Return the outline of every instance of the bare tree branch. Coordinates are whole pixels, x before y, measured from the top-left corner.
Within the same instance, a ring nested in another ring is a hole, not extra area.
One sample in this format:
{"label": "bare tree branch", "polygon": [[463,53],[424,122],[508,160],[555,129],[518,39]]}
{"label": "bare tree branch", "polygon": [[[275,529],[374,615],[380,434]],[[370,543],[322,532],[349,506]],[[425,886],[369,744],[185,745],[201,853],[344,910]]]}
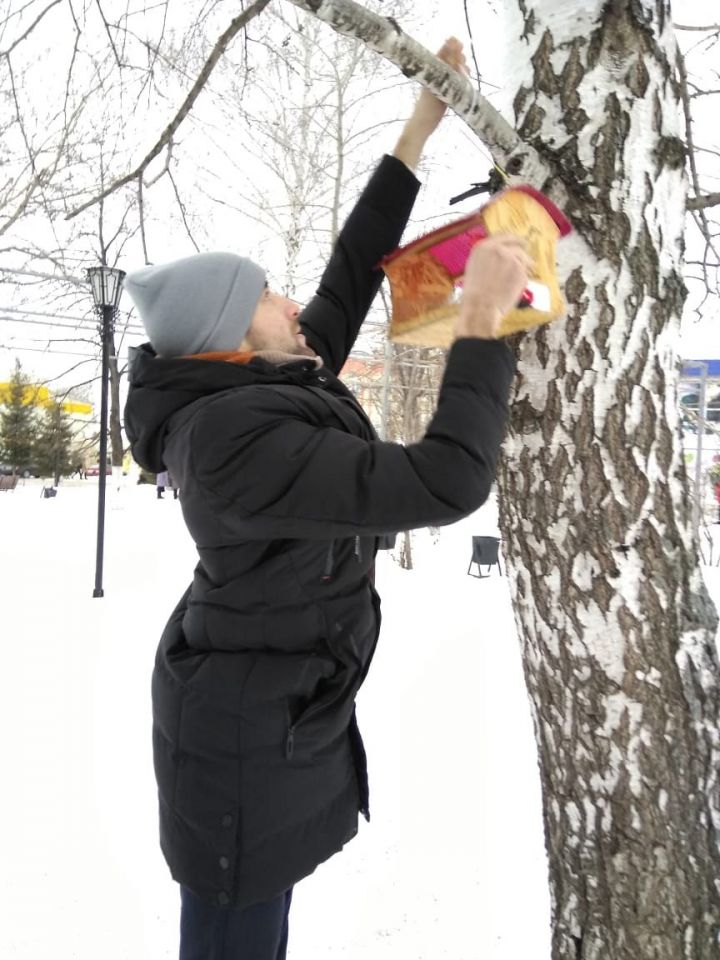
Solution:
{"label": "bare tree branch", "polygon": [[481,79],[481,75],[477,59],[473,34],[468,9],[468,0],[463,0],[464,6],[464,11],[468,33],[470,40],[470,44],[473,61],[474,62],[478,88],[480,87]]}
{"label": "bare tree branch", "polygon": [[[695,199],[702,199],[702,193],[697,165],[692,122],[692,115],[688,85],[688,78],[684,55],[678,50],[677,55],[677,66],[680,83],[680,92],[685,121],[686,142],[691,181],[695,195]],[[711,206],[701,204],[696,207],[691,208],[688,200],[688,209],[693,209],[694,213],[694,218],[706,243],[706,251],[711,250],[717,254],[709,224],[704,212],[705,206]],[[707,266],[703,266],[706,289],[709,293],[711,288]]]}
{"label": "bare tree branch", "polygon": [[698,26],[674,24],[674,28],[677,30],[701,32],[709,32],[716,31],[720,32],[720,24],[705,26]]}
{"label": "bare tree branch", "polygon": [[62,0],[53,0],[36,18],[23,34],[14,41],[6,51],[0,52],[0,56],[8,56],[19,44],[25,40],[45,16],[52,8],[62,2]]}
{"label": "bare tree branch", "polygon": [[172,157],[174,144],[174,140],[171,138],[167,145],[167,151],[164,165],[161,171],[154,177],[144,182],[144,184],[148,189],[156,183],[166,174],[169,172],[169,167]]}
{"label": "bare tree branch", "polygon": [[137,177],[137,188],[138,208],[140,231],[144,260],[145,264],[149,264],[149,260],[147,248],[144,211],[143,182],[142,172]]}
{"label": "bare tree branch", "polygon": [[182,105],[155,145],[134,170],[113,182],[99,194],[66,215],[66,219],[70,220],[127,184],[139,178],[152,161],[170,141],[190,111],[229,44],[239,31],[268,5],[269,0],[257,0],[249,8],[235,18],[217,41],[211,53]]}
{"label": "bare tree branch", "polygon": [[183,203],[175,180],[169,168],[167,174],[170,180],[180,211],[183,223],[188,237],[195,248],[196,252],[200,253],[200,248],[196,242],[190,228],[187,218],[185,205]]}
{"label": "bare tree branch", "polygon": [[687,202],[687,209],[692,211],[699,210],[703,210],[713,206],[720,205],[720,193],[713,193],[702,196],[697,196],[689,198]]}
{"label": "bare tree branch", "polygon": [[534,148],[522,141],[518,133],[505,119],[473,86],[467,78],[450,67],[403,31],[395,20],[375,14],[353,0],[288,0],[293,4],[328,24],[339,33],[359,40],[401,69],[404,75],[420,83],[457,113],[490,149],[496,161],[513,175],[521,174],[524,181],[541,187],[550,172],[547,163]]}
{"label": "bare tree branch", "polygon": [[100,0],[96,0],[96,4],[106,32],[117,64],[119,68],[122,68],[122,64],[110,30],[110,26],[106,18],[100,2]]}

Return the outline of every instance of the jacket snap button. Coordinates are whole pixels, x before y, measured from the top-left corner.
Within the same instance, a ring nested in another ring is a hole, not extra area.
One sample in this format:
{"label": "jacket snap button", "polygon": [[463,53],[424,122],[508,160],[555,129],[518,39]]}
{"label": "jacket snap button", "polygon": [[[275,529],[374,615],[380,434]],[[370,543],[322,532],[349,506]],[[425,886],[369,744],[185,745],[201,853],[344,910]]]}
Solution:
{"label": "jacket snap button", "polygon": [[218,895],[217,900],[218,898],[218,903],[222,906],[226,906],[230,901],[229,895],[225,891],[221,891]]}
{"label": "jacket snap button", "polygon": [[231,826],[233,822],[233,818],[231,814],[227,814],[222,817],[221,822],[222,826],[227,827]]}
{"label": "jacket snap button", "polygon": [[230,862],[228,858],[222,855],[219,860],[219,864],[222,870],[226,870],[230,867]]}

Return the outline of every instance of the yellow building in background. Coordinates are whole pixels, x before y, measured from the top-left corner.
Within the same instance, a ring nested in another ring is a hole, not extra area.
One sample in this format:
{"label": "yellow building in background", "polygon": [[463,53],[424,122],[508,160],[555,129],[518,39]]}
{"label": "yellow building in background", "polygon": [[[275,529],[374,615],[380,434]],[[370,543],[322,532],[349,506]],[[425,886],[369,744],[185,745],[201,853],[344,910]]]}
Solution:
{"label": "yellow building in background", "polygon": [[[23,390],[23,404],[41,407],[49,407],[55,405],[56,399],[45,385],[35,385],[29,384]],[[65,413],[86,416],[93,416],[93,405],[82,401],[67,399],[60,402]],[[8,382],[0,382],[0,405],[10,403],[12,384]]]}

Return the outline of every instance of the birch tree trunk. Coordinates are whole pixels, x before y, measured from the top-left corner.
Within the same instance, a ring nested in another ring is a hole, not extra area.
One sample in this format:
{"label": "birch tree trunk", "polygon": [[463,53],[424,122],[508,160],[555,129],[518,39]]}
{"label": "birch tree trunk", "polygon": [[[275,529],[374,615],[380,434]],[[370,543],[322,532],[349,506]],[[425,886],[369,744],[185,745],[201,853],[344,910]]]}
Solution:
{"label": "birch tree trunk", "polygon": [[520,15],[508,59],[517,130],[555,173],[544,186],[552,195],[555,178],[564,180],[565,209],[579,236],[562,254],[569,319],[518,341],[519,376],[500,480],[502,529],[540,756],[553,912],[554,960],[709,960],[720,955],[719,748],[720,705],[715,631],[717,619],[700,574],[683,461],[677,409],[675,348],[685,291],[681,275],[686,185],[675,67],[676,49],[668,3],[588,0],[579,6],[553,0],[508,3]]}
{"label": "birch tree trunk", "polygon": [[720,673],[714,636],[718,620],[701,578],[683,461],[676,394],[676,344],[685,292],[681,274],[686,196],[685,149],[680,133],[675,43],[668,0],[509,0],[507,83],[514,96],[515,130],[395,28],[347,0],[291,0],[345,33],[354,34],[445,99],[492,148],[497,160],[515,176],[541,187],[562,205],[577,230],[573,240],[563,242],[561,272],[569,307],[568,320],[517,338],[518,376],[510,431],[500,472],[501,524],[539,750],[553,914],[553,960],[710,960],[720,955],[720,791]]}

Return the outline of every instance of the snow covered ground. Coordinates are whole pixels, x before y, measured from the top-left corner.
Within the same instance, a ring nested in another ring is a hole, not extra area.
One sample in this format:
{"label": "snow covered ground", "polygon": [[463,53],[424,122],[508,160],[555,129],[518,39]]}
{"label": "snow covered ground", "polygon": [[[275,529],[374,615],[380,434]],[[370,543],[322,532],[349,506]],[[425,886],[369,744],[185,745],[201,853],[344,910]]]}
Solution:
{"label": "snow covered ground", "polygon": [[[178,894],[158,849],[155,788],[151,763],[149,682],[156,644],[165,620],[188,581],[196,559],[176,501],[156,501],[154,487],[130,486],[109,496],[104,599],[93,599],[97,481],[66,481],[55,500],[41,499],[38,480],[0,495],[2,627],[0,687],[0,956],[5,960],[155,960],[177,957]],[[496,534],[495,509],[489,504],[471,519],[444,530],[436,544],[426,531],[416,537],[416,570],[406,573],[385,554],[377,564],[384,618],[381,642],[357,707],[370,761],[372,821],[345,850],[296,887],[291,917],[290,960],[549,960],[549,911],[538,777],[530,717],[505,578],[468,578],[471,534]],[[707,571],[716,585],[720,570]]]}

